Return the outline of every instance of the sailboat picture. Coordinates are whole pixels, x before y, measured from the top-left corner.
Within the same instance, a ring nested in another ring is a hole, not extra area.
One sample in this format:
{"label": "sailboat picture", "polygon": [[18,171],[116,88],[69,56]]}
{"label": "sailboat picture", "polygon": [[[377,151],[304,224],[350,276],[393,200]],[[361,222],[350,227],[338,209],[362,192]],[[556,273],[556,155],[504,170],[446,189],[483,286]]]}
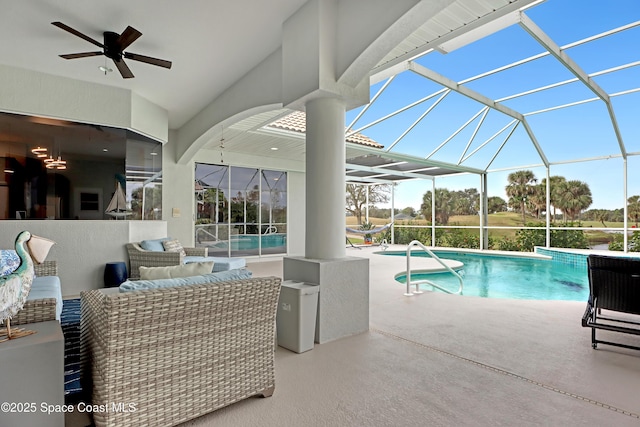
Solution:
{"label": "sailboat picture", "polygon": [[131,210],[127,208],[126,203],[126,197],[121,185],[118,180],[116,184],[116,189],[114,194],[105,211],[106,214],[115,218],[116,219],[123,219],[132,214]]}

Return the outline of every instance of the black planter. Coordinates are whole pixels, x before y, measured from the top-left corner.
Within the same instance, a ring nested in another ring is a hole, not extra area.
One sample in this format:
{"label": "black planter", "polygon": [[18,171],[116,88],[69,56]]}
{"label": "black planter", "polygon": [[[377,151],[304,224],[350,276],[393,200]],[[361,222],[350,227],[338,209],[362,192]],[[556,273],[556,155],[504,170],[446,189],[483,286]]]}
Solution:
{"label": "black planter", "polygon": [[104,272],[104,283],[105,287],[116,287],[128,279],[127,272],[126,264],[123,262],[111,262],[106,264]]}

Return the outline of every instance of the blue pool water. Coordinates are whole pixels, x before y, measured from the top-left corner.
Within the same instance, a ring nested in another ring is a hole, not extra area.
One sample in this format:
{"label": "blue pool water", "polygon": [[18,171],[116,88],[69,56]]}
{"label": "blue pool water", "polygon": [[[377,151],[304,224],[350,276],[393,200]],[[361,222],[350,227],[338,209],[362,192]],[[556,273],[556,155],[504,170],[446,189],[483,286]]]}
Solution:
{"label": "blue pool water", "polygon": [[[577,267],[549,260],[529,258],[446,252],[435,252],[439,257],[463,262],[464,266],[461,272],[464,282],[463,295],[497,298],[531,299],[538,300],[560,300],[587,301],[589,293],[589,286],[586,266]],[[423,279],[430,280],[453,291],[458,290],[459,282],[451,273],[439,273],[422,275],[412,274],[412,281]],[[412,257],[429,256],[423,252],[413,252]],[[413,262],[411,268],[420,269],[420,262]],[[396,279],[406,284],[406,276],[401,276]],[[432,286],[422,285],[424,290],[431,290]],[[406,256],[405,252],[388,254]]]}
{"label": "blue pool water", "polygon": [[273,249],[277,248],[286,251],[286,234],[281,234],[273,233],[275,234],[259,235],[234,235],[229,242],[225,241],[215,243],[210,246],[213,248],[226,250],[230,245],[232,250],[257,250],[259,245],[259,239],[261,239],[261,243],[262,249]]}

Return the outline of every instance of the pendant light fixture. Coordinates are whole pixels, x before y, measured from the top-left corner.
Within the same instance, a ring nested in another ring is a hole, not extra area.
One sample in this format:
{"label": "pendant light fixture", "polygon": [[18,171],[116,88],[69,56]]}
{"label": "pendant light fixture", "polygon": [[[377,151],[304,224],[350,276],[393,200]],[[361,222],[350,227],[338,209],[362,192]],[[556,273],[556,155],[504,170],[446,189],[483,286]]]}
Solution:
{"label": "pendant light fixture", "polygon": [[62,160],[60,155],[55,160],[51,155],[50,157],[44,160],[45,166],[48,169],[64,170],[68,168],[67,167],[66,164],[67,164],[66,160]]}
{"label": "pendant light fixture", "polygon": [[47,156],[47,148],[45,148],[38,146],[37,148],[33,148],[31,151],[36,157],[41,158],[46,158]]}
{"label": "pendant light fixture", "polygon": [[61,156],[61,151],[58,147],[58,154],[57,159],[55,158],[50,154],[48,158],[44,160],[45,167],[48,169],[62,170],[66,170],[67,168],[67,161],[62,159]]}

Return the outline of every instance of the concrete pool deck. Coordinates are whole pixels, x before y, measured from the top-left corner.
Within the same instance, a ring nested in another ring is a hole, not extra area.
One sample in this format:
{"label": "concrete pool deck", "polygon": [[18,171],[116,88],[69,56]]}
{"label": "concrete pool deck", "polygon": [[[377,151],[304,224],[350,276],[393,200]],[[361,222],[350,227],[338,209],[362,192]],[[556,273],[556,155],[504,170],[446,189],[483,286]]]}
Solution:
{"label": "concrete pool deck", "polygon": [[[595,425],[640,426],[640,351],[603,346],[596,350],[591,349],[590,330],[579,325],[586,306],[585,302],[509,300],[450,295],[431,291],[414,297],[403,297],[404,286],[394,280],[394,275],[406,267],[405,257],[375,255],[380,247],[366,247],[362,249],[347,248],[347,255],[370,258],[370,332],[316,346],[314,350],[299,355],[280,348],[276,353],[276,392],[270,399],[249,399],[187,425],[200,427],[218,425],[397,426],[516,426],[570,426]],[[274,262],[249,264],[255,274],[278,274],[282,265]],[[640,337],[622,338],[640,344]],[[399,245],[388,250],[407,248]]]}
{"label": "concrete pool deck", "polygon": [[[591,348],[590,330],[579,325],[586,306],[585,302],[493,299],[429,292],[413,297],[403,297],[404,286],[393,279],[406,263],[405,257],[375,255],[378,247],[347,250],[347,255],[370,258],[370,331],[316,346],[313,350],[298,355],[280,347],[276,352],[276,386],[274,395],[268,399],[251,398],[184,424],[191,427],[255,425],[264,426],[507,426],[640,426],[640,352],[602,345],[596,351]],[[282,277],[282,260],[266,260],[247,263],[255,276],[274,275]],[[640,344],[640,337],[615,338]],[[69,421],[68,426],[87,426]]]}

